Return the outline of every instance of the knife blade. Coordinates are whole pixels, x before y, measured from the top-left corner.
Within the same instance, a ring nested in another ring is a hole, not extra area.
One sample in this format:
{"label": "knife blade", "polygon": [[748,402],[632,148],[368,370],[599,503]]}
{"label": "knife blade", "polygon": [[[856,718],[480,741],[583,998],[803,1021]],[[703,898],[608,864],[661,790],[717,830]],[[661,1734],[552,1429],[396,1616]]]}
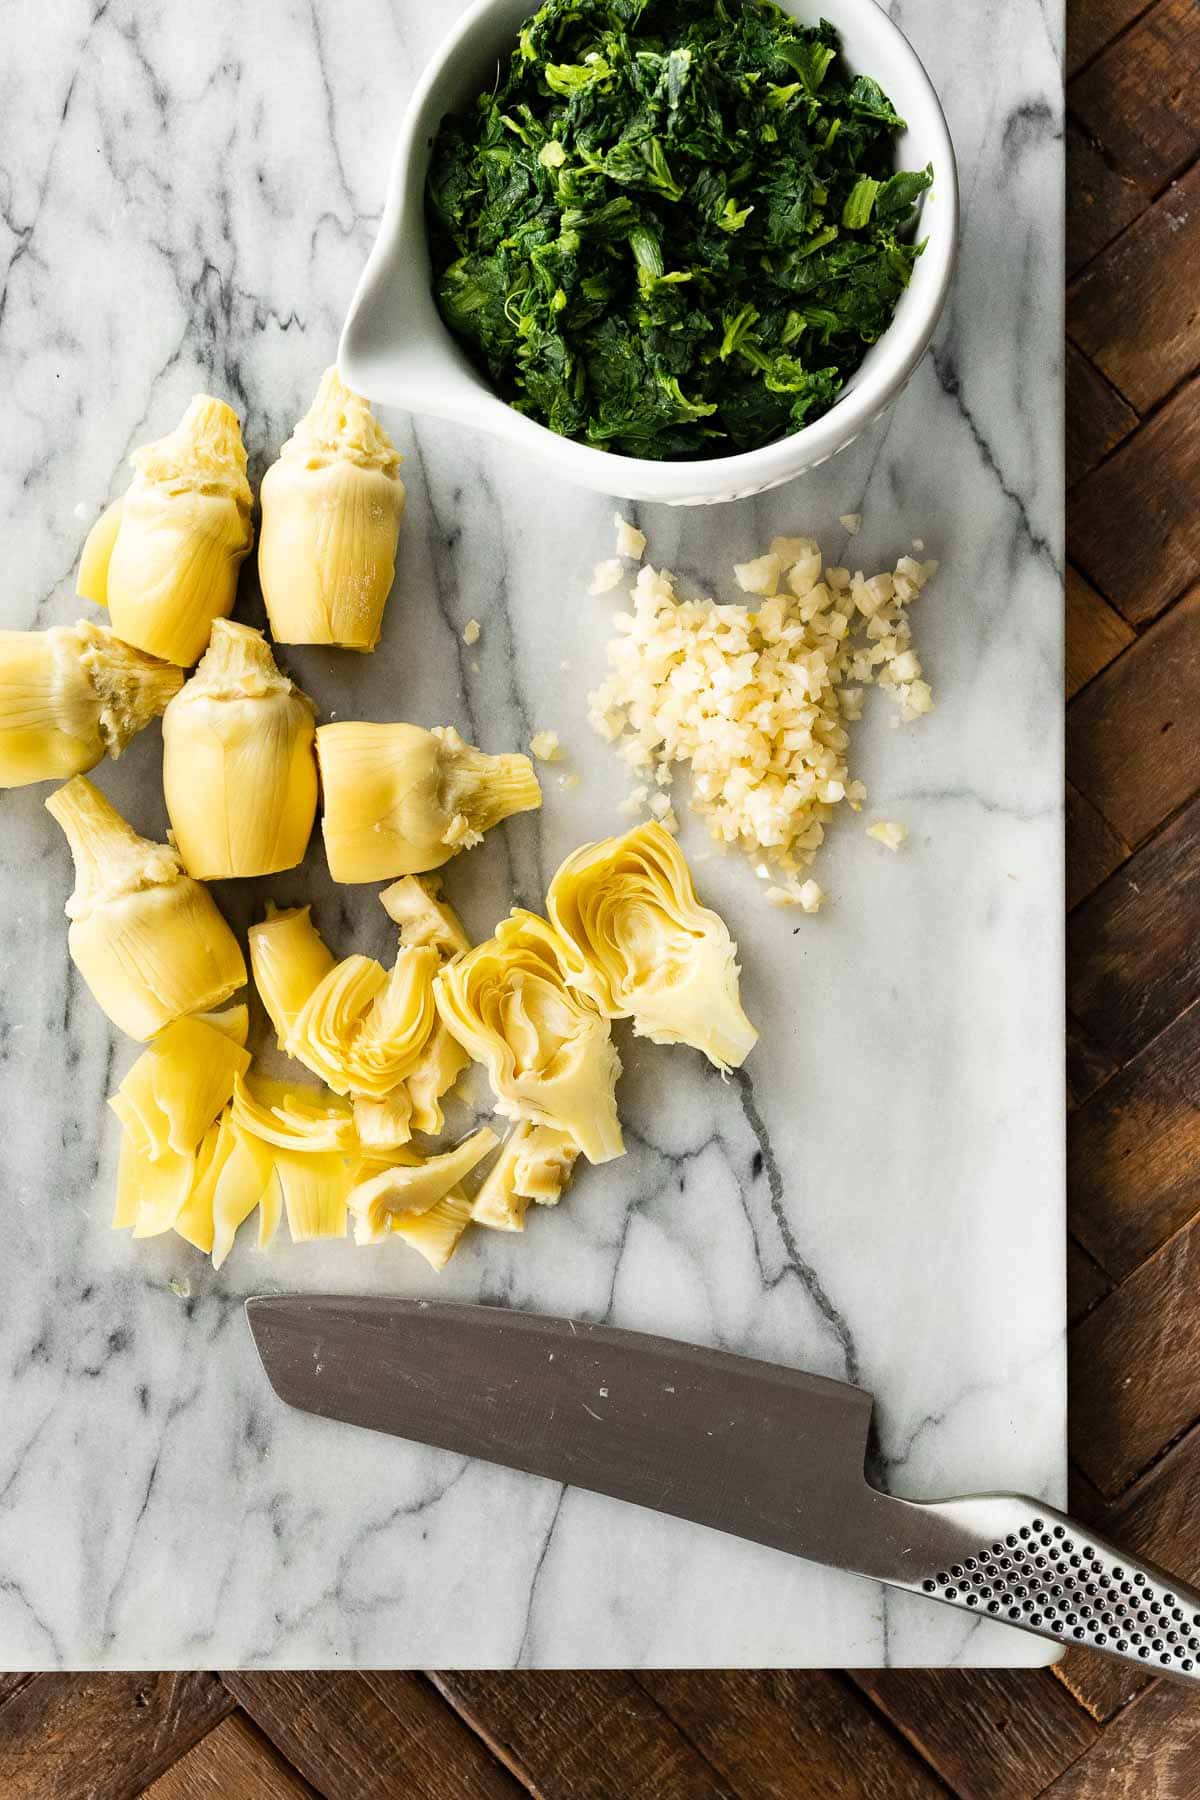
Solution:
{"label": "knife blade", "polygon": [[874,1399],[861,1388],[806,1372],[627,1330],[485,1306],[385,1298],[271,1295],[246,1301],[247,1322],[276,1395],[293,1407],[615,1497],[870,1578],[1069,1644],[1082,1644],[1184,1679],[1200,1679],[1200,1596],[1150,1564],[1132,1559],[1068,1517],[1025,1496],[989,1493],[921,1504],[887,1494],[869,1484],[864,1467]]}

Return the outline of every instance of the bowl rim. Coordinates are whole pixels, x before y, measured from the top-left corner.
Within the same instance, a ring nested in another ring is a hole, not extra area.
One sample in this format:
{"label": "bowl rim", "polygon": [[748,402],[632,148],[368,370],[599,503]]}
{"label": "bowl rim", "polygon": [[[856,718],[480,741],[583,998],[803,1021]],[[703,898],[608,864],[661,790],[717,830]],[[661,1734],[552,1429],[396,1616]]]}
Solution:
{"label": "bowl rim", "polygon": [[[846,15],[890,41],[924,103],[923,128],[932,139],[937,229],[931,232],[921,258],[922,279],[921,304],[891,322],[872,348],[880,352],[862,380],[855,370],[850,385],[818,419],[766,445],[709,457],[647,459],[605,450],[562,435],[516,409],[486,381],[433,308],[447,351],[460,357],[477,388],[475,406],[492,415],[497,408],[506,417],[493,428],[556,460],[559,472],[600,491],[620,492],[623,483],[666,500],[687,489],[714,491],[718,479],[754,484],[752,491],[768,487],[827,459],[852,441],[907,383],[930,343],[954,278],[959,238],[959,184],[953,143],[938,93],[913,45],[877,0],[833,0],[814,9],[840,32]],[[385,205],[376,236],[347,313],[339,344],[338,365],[352,387],[356,361],[352,342],[356,324],[397,246],[398,228],[413,175],[422,118],[431,93],[462,46],[488,15],[511,8],[511,0],[473,0],[432,52],[418,78],[406,108],[391,161]],[[463,419],[463,409],[447,407],[445,417]],[[527,17],[536,12],[542,0],[527,0]],[[790,0],[776,0],[788,12]]]}

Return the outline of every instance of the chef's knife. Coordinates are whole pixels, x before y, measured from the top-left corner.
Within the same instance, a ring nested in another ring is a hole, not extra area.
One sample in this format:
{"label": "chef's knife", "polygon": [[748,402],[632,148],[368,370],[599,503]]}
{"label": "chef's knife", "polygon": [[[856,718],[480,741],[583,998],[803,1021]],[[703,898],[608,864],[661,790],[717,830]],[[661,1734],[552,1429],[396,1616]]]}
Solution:
{"label": "chef's knife", "polygon": [[987,1494],[926,1503],[907,1502],[870,1486],[864,1470],[873,1398],[857,1387],[780,1366],[624,1330],[490,1307],[384,1298],[279,1296],[249,1299],[247,1316],[264,1368],[278,1396],[297,1408],[610,1495],[904,1589],[1066,1644],[1082,1644],[1165,1674],[1200,1680],[1200,1594],[1123,1553],[1053,1508],[1015,1494]]}

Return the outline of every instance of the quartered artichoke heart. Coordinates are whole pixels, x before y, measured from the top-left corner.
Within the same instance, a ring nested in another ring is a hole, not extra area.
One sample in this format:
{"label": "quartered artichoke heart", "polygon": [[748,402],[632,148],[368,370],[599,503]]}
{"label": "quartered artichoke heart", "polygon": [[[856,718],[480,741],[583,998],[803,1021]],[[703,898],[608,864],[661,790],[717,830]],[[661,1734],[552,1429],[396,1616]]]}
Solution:
{"label": "quartered artichoke heart", "polygon": [[[436,1135],[445,1125],[440,1102],[470,1061],[437,1016],[432,985],[444,955],[430,942],[402,942],[391,971],[372,958],[355,954],[336,963],[304,908],[269,914],[249,931],[252,970],[262,999],[276,1030],[279,1047],[319,1075],[335,1093],[353,1098],[355,1123],[363,1148],[382,1154],[407,1144],[414,1130]],[[408,906],[414,920],[423,913],[422,935],[467,939],[453,912],[416,884]]]}
{"label": "quartered artichoke heart", "polygon": [[387,1153],[408,1143],[414,1132],[436,1137],[446,1128],[441,1102],[471,1063],[468,1055],[447,1030],[440,1018],[436,1018],[424,1047],[402,1081],[388,1093],[376,1098],[356,1093],[353,1104],[356,1125],[364,1151]]}
{"label": "quartered artichoke heart", "polygon": [[259,1248],[266,1248],[278,1224],[281,1203],[274,1154],[269,1146],[235,1125],[231,1111],[227,1108],[210,1130],[196,1155],[196,1170],[191,1190],[174,1221],[174,1231],[204,1253],[211,1255],[214,1268],[220,1268],[231,1249],[238,1229],[256,1208],[260,1208]]}
{"label": "quartered artichoke heart", "polygon": [[444,1198],[425,1210],[391,1215],[389,1235],[398,1238],[420,1254],[436,1272],[445,1267],[471,1220],[471,1200],[455,1187]]}
{"label": "quartered artichoke heart", "polygon": [[129,1070],[108,1104],[123,1124],[113,1228],[131,1228],[136,1239],[173,1230],[222,1265],[239,1227],[256,1207],[273,1179],[273,1162],[268,1147],[239,1133],[228,1109],[235,1082],[247,1072],[248,1007],[242,1004],[177,1020],[160,1032]]}
{"label": "quartered artichoke heart", "polygon": [[246,1002],[238,1002],[216,1010],[210,1010],[194,1015],[196,1022],[207,1025],[219,1032],[240,1048],[245,1049],[249,1033],[249,1009]]}
{"label": "quartered artichoke heart", "polygon": [[600,1163],[624,1154],[614,1092],[621,1065],[606,1021],[590,998],[566,985],[563,947],[549,923],[536,915],[516,908],[491,939],[449,963],[436,978],[437,1007],[447,1028],[473,1059],[487,1067],[499,1114],[557,1127],[569,1133],[589,1162]]}
{"label": "quartered artichoke heart", "polygon": [[514,1127],[474,1198],[471,1214],[472,1221],[496,1230],[523,1231],[526,1212],[531,1201],[541,1205],[556,1205],[570,1177],[580,1150],[568,1131],[522,1119]]}
{"label": "quartered artichoke heart", "polygon": [[278,1047],[285,1052],[297,1018],[312,992],[334,966],[334,958],[312,922],[309,906],[279,910],[268,900],[265,919],[249,928],[248,937],[252,972],[256,988],[275,1029]]}
{"label": "quartered artichoke heart", "polygon": [[330,873],[337,882],[358,883],[435,870],[463,849],[479,842],[484,832],[511,815],[541,807],[541,792],[529,758],[520,754],[489,755],[466,743],[452,727],[428,730],[406,723],[343,722],[318,727],[316,736],[324,799],[323,829]]}
{"label": "quartered artichoke heart", "polygon": [[48,779],[62,780],[95,767],[106,755],[116,759],[132,737],[161,712],[183,683],[182,671],[121,641],[111,629],[82,619],[71,627],[55,627],[42,631],[0,631],[0,787],[14,787]]}
{"label": "quartered artichoke heart", "polygon": [[247,979],[240,947],[206,888],[185,873],[175,849],[139,837],[86,777],[78,775],[52,795],[45,804],[66,835],[75,863],[76,885],[67,905],[69,953],[98,1003],[115,1024],[137,1040],[149,1039],[177,1017],[218,1007]]}
{"label": "quartered artichoke heart", "polygon": [[269,1242],[278,1226],[280,1201],[286,1211],[290,1235],[295,1242],[344,1237],[347,1220],[347,1196],[354,1176],[357,1142],[351,1110],[344,1101],[319,1090],[253,1077],[236,1079],[230,1117],[235,1128],[270,1149],[276,1180],[261,1203],[260,1242]]}
{"label": "quartered artichoke heart", "polygon": [[698,902],[689,868],[675,839],[654,821],[619,836],[584,846],[563,861],[546,896],[548,914],[565,947],[566,980],[590,997],[608,1018],[632,1018],[635,1032],[661,1044],[684,1043],[701,1050],[719,1070],[742,1065],[758,1037],[739,999],[737,949],[722,918]]}
{"label": "quartered artichoke heart", "polygon": [[[423,1051],[404,1082],[411,1106],[410,1129],[432,1136],[440,1134],[446,1126],[440,1100],[452,1090],[460,1075],[470,1066],[471,1058],[448,1030],[439,1016]],[[362,1103],[356,1103],[357,1112]]]}
{"label": "quartered artichoke heart", "polygon": [[214,621],[233,611],[239,567],[252,546],[252,494],[247,478],[247,457],[236,415],[223,401],[197,394],[174,433],[132,452],[134,476],[129,488],[96,522],[85,544],[77,582],[79,596],[108,608],[114,630],[123,641],[180,666],[192,666],[205,650]]}
{"label": "quartered artichoke heart", "polygon": [[352,1113],[346,1101],[316,1088],[252,1075],[235,1079],[232,1101],[233,1121],[251,1135],[279,1149],[311,1154],[324,1153],[350,1155],[357,1149]]}
{"label": "quartered artichoke heart", "polygon": [[[348,1194],[349,1208],[355,1219],[355,1239],[358,1244],[378,1242],[391,1233],[406,1236],[409,1225],[451,1196],[463,1206],[457,1237],[470,1219],[470,1204],[458,1191],[458,1183],[497,1145],[498,1139],[489,1127],[481,1127],[448,1152],[426,1157],[400,1152],[374,1173],[368,1164]],[[458,1219],[460,1209],[456,1206],[451,1217]]]}
{"label": "quartered artichoke heart", "polygon": [[365,400],[344,387],[335,368],[326,370],[313,405],[264,477],[261,489],[262,522],[258,555],[260,578],[272,636],[279,643],[338,645],[365,652],[375,648],[393,576],[396,547],[405,505],[405,489],[397,471],[402,460]]}
{"label": "quartered artichoke heart", "polygon": [[184,1017],[163,1029],[132,1066],[108,1103],[150,1161],[159,1161],[170,1152],[186,1155],[198,1151],[202,1138],[232,1097],[236,1077],[245,1075],[250,1065],[250,1054],[230,1036],[199,1018]]}
{"label": "quartered artichoke heart", "polygon": [[278,667],[261,631],[221,618],[213,626],[208,648],[193,675],[166,708],[163,723],[163,785],[174,838],[189,872],[200,879],[259,876],[291,869],[303,859],[315,818],[318,794],[313,703]]}
{"label": "quartered artichoke heart", "polygon": [[437,1021],[432,985],[441,961],[433,948],[401,948],[390,972],[374,959],[356,953],[337,963],[312,992],[296,1020],[286,1049],[321,1077],[334,1092],[381,1100],[411,1073],[426,1046]]}
{"label": "quartered artichoke heart", "polygon": [[409,875],[396,880],[380,894],[379,899],[388,915],[399,927],[402,943],[407,946],[431,946],[447,959],[471,947],[469,938],[455,911],[441,896],[439,879],[432,876],[420,877]]}
{"label": "quartered artichoke heart", "polygon": [[[207,1018],[180,1018],[164,1029],[130,1068],[109,1104],[123,1126],[114,1228],[132,1227],[134,1238],[155,1236],[174,1228],[196,1243],[197,1221],[207,1204],[210,1223],[203,1249],[213,1249],[212,1204],[217,1174],[211,1162],[219,1143],[228,1155],[217,1121],[232,1096],[234,1082],[249,1068],[250,1056],[236,1040],[240,1026],[217,1013]],[[266,1183],[260,1180],[253,1205]]]}

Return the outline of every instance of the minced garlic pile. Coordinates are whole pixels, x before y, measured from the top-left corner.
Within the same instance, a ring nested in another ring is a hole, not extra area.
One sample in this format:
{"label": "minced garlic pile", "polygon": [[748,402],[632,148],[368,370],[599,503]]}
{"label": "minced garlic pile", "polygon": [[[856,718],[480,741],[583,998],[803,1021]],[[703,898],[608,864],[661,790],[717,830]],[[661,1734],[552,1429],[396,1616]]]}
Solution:
{"label": "minced garlic pile", "polygon": [[677,764],[690,764],[693,806],[721,846],[737,846],[753,858],[770,902],[816,912],[823,897],[815,881],[800,879],[823,841],[826,827],[842,801],[859,811],[867,790],[848,773],[849,725],[861,716],[863,688],[870,683],[892,691],[904,722],[931,711],[933,700],[912,644],[907,608],[934,574],[937,564],[902,555],[892,572],[866,576],[825,565],[819,546],[811,537],[775,538],[767,554],[734,569],[741,590],[762,597],[757,608],[678,599],[669,574],[644,564],[631,591],[632,612],[618,615],[609,652],[611,673],[589,700],[594,729],[616,743],[638,781],[628,809],[645,809],[671,827],[676,823],[667,794]]}

